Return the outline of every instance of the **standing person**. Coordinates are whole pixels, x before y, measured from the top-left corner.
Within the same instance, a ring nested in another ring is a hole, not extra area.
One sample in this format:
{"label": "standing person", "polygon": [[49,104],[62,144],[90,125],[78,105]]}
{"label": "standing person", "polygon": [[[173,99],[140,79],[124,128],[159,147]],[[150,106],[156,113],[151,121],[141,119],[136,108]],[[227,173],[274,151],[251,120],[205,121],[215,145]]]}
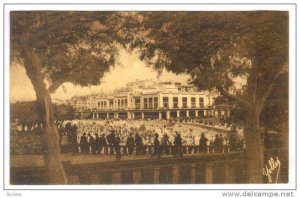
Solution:
{"label": "standing person", "polygon": [[87,136],[86,138],[86,133],[83,133],[83,134],[80,139],[80,145],[81,153],[87,154],[85,153],[89,152],[87,151],[88,145]]}
{"label": "standing person", "polygon": [[224,138],[222,134],[219,134],[220,141],[219,139],[220,143],[220,152],[224,152],[224,143],[223,145]]}
{"label": "standing person", "polygon": [[151,157],[155,156],[156,154],[159,159],[160,157],[160,143],[158,137],[160,136],[156,133],[155,132],[155,136],[153,144],[153,150],[154,150],[152,154],[151,153]]}
{"label": "standing person", "polygon": [[178,154],[180,158],[181,157],[183,156],[182,147],[182,140],[181,136],[177,131],[176,134],[174,141],[174,159]]}
{"label": "standing person", "polygon": [[224,153],[228,153],[229,151],[229,142],[227,138],[225,137],[223,140],[222,145],[223,143],[223,151]]}
{"label": "standing person", "polygon": [[132,156],[133,155],[134,145],[135,144],[134,139],[132,136],[134,134],[130,133],[128,137],[127,136],[126,144],[128,151],[129,156]]}
{"label": "standing person", "polygon": [[209,152],[212,153],[215,151],[214,139],[214,135],[213,137],[212,135],[209,141]]}
{"label": "standing person", "polygon": [[116,137],[115,136],[114,130],[109,131],[112,132],[106,137],[109,147],[110,151],[110,155],[113,155],[114,153],[114,145]]}
{"label": "standing person", "polygon": [[232,152],[237,151],[237,139],[234,133],[231,133],[229,137],[229,151]]}
{"label": "standing person", "polygon": [[222,142],[218,134],[215,135],[214,146],[214,151],[218,153],[222,152]]}
{"label": "standing person", "polygon": [[78,151],[77,135],[77,131],[78,127],[77,128],[76,124],[74,124],[73,127],[70,128],[71,136],[72,151],[73,153],[77,153]]}
{"label": "standing person", "polygon": [[98,133],[95,133],[95,146],[94,153],[96,153],[94,154],[99,153],[100,141],[100,139]]}
{"label": "standing person", "polygon": [[88,153],[92,153],[93,154],[95,150],[95,140],[93,136],[89,133],[88,134]]}
{"label": "standing person", "polygon": [[107,146],[106,138],[105,137],[105,133],[104,135],[103,133],[99,139],[99,154],[103,153],[102,152],[103,147],[105,149]]}
{"label": "standing person", "polygon": [[199,140],[199,148],[200,152],[204,152],[203,153],[207,151],[207,144],[208,140],[205,136],[203,132],[201,135],[201,138]]}
{"label": "standing person", "polygon": [[168,139],[168,135],[165,133],[161,139],[161,153],[163,154],[167,154],[165,155],[169,154],[169,144],[170,144]]}
{"label": "standing person", "polygon": [[138,135],[140,134],[136,133],[135,138],[136,151],[136,155],[141,155],[143,152],[143,139]]}
{"label": "standing person", "polygon": [[119,160],[121,159],[120,144],[121,140],[118,134],[116,134],[114,144],[115,149],[116,153],[116,159]]}
{"label": "standing person", "polygon": [[[67,134],[68,142],[72,143],[72,134],[74,127],[73,127],[71,122],[67,122],[64,128],[65,128]],[[64,134],[59,134],[62,135]]]}

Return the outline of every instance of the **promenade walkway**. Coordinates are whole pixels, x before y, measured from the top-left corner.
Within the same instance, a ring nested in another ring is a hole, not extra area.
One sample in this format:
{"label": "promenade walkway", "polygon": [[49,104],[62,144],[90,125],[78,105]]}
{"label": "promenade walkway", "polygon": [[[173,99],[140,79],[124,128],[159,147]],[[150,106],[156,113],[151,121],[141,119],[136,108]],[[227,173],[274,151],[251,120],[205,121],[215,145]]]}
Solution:
{"label": "promenade walkway", "polygon": [[[72,164],[79,164],[77,165],[84,164],[102,163],[113,162],[132,161],[155,160],[159,158],[154,157],[153,158],[149,155],[130,156],[124,155],[120,160],[116,160],[116,156],[114,155],[108,155],[78,154],[64,153],[62,154],[61,155],[61,160],[64,161],[70,162]],[[10,157],[10,163],[11,167],[17,168],[22,167],[43,167],[45,166],[44,155],[15,155]],[[228,155],[228,152],[227,154],[221,153],[198,153],[194,154],[186,154],[182,157],[181,158],[177,157],[176,159],[183,159],[193,157],[205,157],[209,156],[214,157],[212,156]],[[163,155],[158,159],[173,159],[173,155]],[[242,152],[232,152],[231,155],[238,153],[244,153]]]}

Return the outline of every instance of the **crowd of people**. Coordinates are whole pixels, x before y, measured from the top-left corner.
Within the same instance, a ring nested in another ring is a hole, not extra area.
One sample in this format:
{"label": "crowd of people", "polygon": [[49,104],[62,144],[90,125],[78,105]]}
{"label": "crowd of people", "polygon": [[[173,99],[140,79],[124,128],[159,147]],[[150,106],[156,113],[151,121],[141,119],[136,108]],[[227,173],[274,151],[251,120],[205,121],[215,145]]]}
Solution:
{"label": "crowd of people", "polygon": [[174,157],[183,155],[183,146],[196,146],[200,152],[227,152],[231,151],[244,150],[246,145],[243,136],[236,133],[222,133],[192,125],[186,125],[167,121],[135,120],[73,120],[66,123],[63,128],[68,135],[69,142],[71,142],[74,146],[74,152],[79,152],[83,154],[104,154],[105,149],[109,150],[110,156],[115,154],[117,159],[121,159],[121,146],[126,148],[128,156],[144,154],[144,148],[151,146],[151,157],[155,156],[159,157],[163,154],[173,154]]}

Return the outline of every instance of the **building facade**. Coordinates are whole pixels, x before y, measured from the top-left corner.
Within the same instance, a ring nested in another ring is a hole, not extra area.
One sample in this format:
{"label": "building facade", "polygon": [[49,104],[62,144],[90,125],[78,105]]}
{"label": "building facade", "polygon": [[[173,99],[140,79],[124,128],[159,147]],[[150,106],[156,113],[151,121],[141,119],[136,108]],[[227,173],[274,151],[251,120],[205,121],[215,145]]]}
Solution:
{"label": "building facade", "polygon": [[214,99],[216,95],[206,91],[198,91],[196,87],[175,82],[156,82],[152,80],[142,80],[128,83],[126,87],[114,90],[113,94],[107,95],[102,94],[100,95],[93,95],[86,97],[73,97],[70,103],[77,112],[90,112],[93,119],[123,118],[136,119],[162,119],[198,117],[214,116],[218,117],[222,116],[225,117],[230,116],[230,110],[226,108],[224,109],[217,109],[213,108]]}

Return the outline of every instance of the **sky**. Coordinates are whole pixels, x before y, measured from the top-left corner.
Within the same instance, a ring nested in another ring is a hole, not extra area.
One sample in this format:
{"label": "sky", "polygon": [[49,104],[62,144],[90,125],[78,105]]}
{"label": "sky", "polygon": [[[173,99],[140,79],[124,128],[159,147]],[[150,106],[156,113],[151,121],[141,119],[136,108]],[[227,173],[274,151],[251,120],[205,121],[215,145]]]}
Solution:
{"label": "sky", "polygon": [[[151,68],[146,66],[146,64],[139,60],[137,52],[128,53],[125,51],[120,51],[119,63],[107,73],[104,76],[101,80],[101,84],[97,86],[83,87],[75,86],[71,83],[65,83],[57,89],[57,90],[52,96],[53,99],[69,99],[73,96],[78,95],[86,95],[100,93],[109,93],[118,88],[124,87],[128,83],[136,80],[151,79],[158,81],[174,81],[178,82],[187,83],[189,76],[185,74],[179,75],[169,72],[164,70],[160,76],[158,76],[158,72]],[[10,70],[10,102],[23,101],[30,101],[36,99],[35,92],[29,78],[27,76],[24,68],[20,65],[13,65]]]}

